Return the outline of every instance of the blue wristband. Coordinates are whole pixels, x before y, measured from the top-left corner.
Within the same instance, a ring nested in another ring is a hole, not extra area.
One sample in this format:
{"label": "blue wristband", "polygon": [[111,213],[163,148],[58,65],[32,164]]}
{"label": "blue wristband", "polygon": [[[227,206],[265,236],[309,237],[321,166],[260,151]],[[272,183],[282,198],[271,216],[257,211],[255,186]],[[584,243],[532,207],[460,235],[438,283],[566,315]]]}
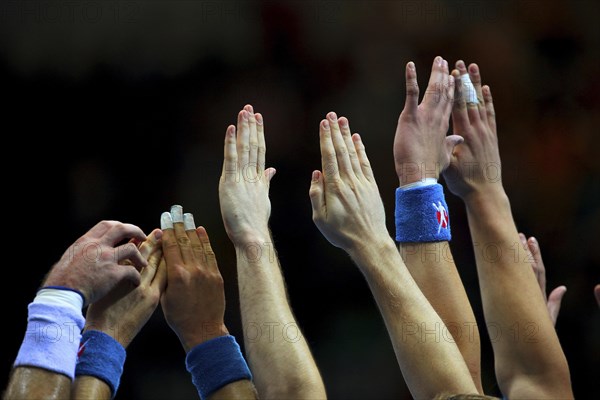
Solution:
{"label": "blue wristband", "polygon": [[242,354],[239,346],[233,336],[228,335],[226,336],[221,336],[195,346],[186,356],[186,367],[192,376],[192,382],[196,387],[201,398],[205,399],[217,390],[230,383],[241,380],[251,380],[252,376],[250,371]]}
{"label": "blue wristband", "polygon": [[123,366],[126,358],[126,352],[122,345],[109,335],[99,331],[90,330],[85,332],[82,336],[75,372],[75,376],[85,375],[89,376],[93,376],[103,381],[110,387],[113,399],[117,391],[123,370]]}
{"label": "blue wristband", "polygon": [[439,184],[406,189],[405,190],[398,188],[396,191],[396,205],[395,212],[396,234],[396,241],[401,242],[426,242],[449,241],[451,238],[448,208],[444,198],[443,187]]}

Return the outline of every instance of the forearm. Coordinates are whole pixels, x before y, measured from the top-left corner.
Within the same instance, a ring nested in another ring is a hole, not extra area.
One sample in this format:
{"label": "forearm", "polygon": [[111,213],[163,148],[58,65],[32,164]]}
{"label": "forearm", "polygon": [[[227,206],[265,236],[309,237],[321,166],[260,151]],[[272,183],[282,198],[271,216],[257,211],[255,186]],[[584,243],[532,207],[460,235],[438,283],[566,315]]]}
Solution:
{"label": "forearm", "polygon": [[453,259],[449,244],[446,240],[441,242],[417,243],[399,243],[399,250],[407,268],[423,294],[442,320],[453,337],[468,367],[474,382],[482,394],[480,364],[480,342],[479,333],[475,317]]}
{"label": "forearm", "polygon": [[229,384],[216,391],[208,397],[208,400],[227,400],[250,399],[258,399],[257,392],[254,386],[251,381],[247,380],[239,380],[241,381],[236,381]]}
{"label": "forearm", "polygon": [[326,394],[322,380],[307,343],[297,323],[289,305],[284,282],[275,250],[270,236],[267,231],[264,235],[254,236],[241,245],[236,245],[239,292],[245,344],[248,361],[252,370],[255,384],[261,398],[325,398]]}
{"label": "forearm", "polygon": [[485,195],[473,195],[465,201],[475,253],[485,316],[495,355],[497,376],[503,393],[510,397],[513,384],[526,375],[530,381],[544,382],[543,387],[556,395],[571,396],[568,366],[548,313],[526,251],[522,248],[516,227],[513,220],[508,197],[502,192],[490,192]]}
{"label": "forearm", "polygon": [[78,376],[75,380],[73,386],[71,396],[72,399],[87,399],[110,400],[112,396],[110,388],[104,381],[92,376]]}
{"label": "forearm", "polygon": [[401,369],[414,398],[432,398],[437,394],[444,392],[459,393],[476,393],[477,391],[464,360],[450,333],[438,315],[418,287],[403,262],[391,238],[387,241],[349,252],[364,274],[384,318]]}
{"label": "forearm", "polygon": [[71,391],[71,382],[70,378],[64,375],[38,368],[32,367],[17,367],[12,372],[4,397],[7,400],[30,399],[35,398],[42,399],[68,399]]}

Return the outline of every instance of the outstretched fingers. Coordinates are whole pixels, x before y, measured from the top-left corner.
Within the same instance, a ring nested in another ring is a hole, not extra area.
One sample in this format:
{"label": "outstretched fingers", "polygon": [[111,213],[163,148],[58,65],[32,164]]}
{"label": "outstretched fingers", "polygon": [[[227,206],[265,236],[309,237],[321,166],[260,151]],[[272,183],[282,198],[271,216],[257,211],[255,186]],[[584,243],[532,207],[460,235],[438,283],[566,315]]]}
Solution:
{"label": "outstretched fingers", "polygon": [[405,103],[404,110],[412,114],[416,113],[418,108],[419,94],[419,89],[417,79],[417,74],[414,62],[410,61],[412,62],[407,63],[405,71],[406,85],[406,98]]}
{"label": "outstretched fingers", "polygon": [[356,132],[352,137],[362,172],[366,179],[372,182],[376,181],[375,180],[371,165],[366,152],[365,146],[360,135]]}
{"label": "outstretched fingers", "polygon": [[264,123],[262,114],[256,112],[255,116],[257,127],[257,132],[258,146],[257,153],[258,151],[257,162],[257,171],[260,175],[265,169],[266,147],[266,143],[264,133]]}
{"label": "outstretched fingers", "polygon": [[249,113],[245,110],[241,110],[238,115],[237,128],[237,149],[238,159],[241,168],[245,168],[249,164],[250,158],[250,130]]}
{"label": "outstretched fingers", "polygon": [[230,125],[226,131],[224,146],[224,158],[222,174],[222,179],[227,179],[230,174],[233,178],[237,176],[238,166],[237,143],[236,142],[236,128],[234,125]]}
{"label": "outstretched fingers", "polygon": [[327,118],[329,121],[330,131],[339,170],[340,176],[343,178],[350,178],[354,176],[354,173],[352,168],[352,164],[350,160],[349,151],[342,135],[338,121],[338,118],[335,112],[331,112],[327,114]]}
{"label": "outstretched fingers", "polygon": [[326,119],[321,121],[320,126],[320,142],[321,158],[323,175],[326,180],[335,181],[339,180],[340,176],[338,167],[338,163],[332,137],[330,124],[328,120]]}
{"label": "outstretched fingers", "polygon": [[492,130],[495,135],[497,135],[496,121],[494,105],[490,87],[488,85],[484,85],[482,89],[483,93],[483,97],[485,102],[485,106],[487,117],[487,122],[489,126]]}
{"label": "outstretched fingers", "polygon": [[342,135],[348,154],[354,175],[358,178],[363,178],[363,172],[361,168],[357,152],[353,141],[348,119],[345,117],[341,117],[339,120],[339,124]]}
{"label": "outstretched fingers", "polygon": [[428,85],[426,92],[423,99],[423,104],[435,104],[439,105],[442,100],[442,96],[444,92],[444,79],[448,75],[447,71],[447,67],[444,69],[444,59],[438,55],[434,60]]}
{"label": "outstretched fingers", "polygon": [[323,218],[326,214],[326,209],[325,194],[324,187],[323,176],[321,172],[317,170],[313,171],[311,183],[309,193],[310,198],[313,212],[312,217],[315,222]]}

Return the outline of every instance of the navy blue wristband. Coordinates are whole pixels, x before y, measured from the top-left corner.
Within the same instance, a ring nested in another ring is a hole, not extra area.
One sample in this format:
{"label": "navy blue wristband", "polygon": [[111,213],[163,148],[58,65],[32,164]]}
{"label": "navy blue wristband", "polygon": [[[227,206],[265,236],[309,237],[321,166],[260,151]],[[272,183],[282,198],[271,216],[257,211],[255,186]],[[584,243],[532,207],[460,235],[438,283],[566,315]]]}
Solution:
{"label": "navy blue wristband", "polygon": [[241,380],[251,380],[252,376],[238,344],[233,336],[229,335],[215,338],[195,346],[186,356],[186,367],[192,376],[192,382],[196,387],[201,398],[205,399],[217,390],[230,383]]}
{"label": "navy blue wristband", "polygon": [[443,187],[439,184],[425,186],[407,189],[396,189],[396,196],[395,220],[396,224],[396,241],[407,243],[449,241],[451,238],[448,208],[444,198]]}
{"label": "navy blue wristband", "polygon": [[123,367],[126,357],[126,352],[122,345],[109,335],[99,331],[90,330],[85,332],[82,336],[75,372],[75,376],[86,375],[95,377],[103,381],[110,387],[113,399],[119,386],[121,376],[123,371]]}

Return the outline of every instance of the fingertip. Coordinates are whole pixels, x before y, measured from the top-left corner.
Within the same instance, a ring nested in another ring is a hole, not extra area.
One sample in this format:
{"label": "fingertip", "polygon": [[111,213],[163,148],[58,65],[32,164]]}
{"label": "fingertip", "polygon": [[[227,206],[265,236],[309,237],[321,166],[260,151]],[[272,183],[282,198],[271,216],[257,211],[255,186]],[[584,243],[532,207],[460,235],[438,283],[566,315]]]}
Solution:
{"label": "fingertip", "polygon": [[340,117],[338,121],[340,126],[345,128],[346,127],[349,125],[349,122],[347,118],[342,116],[343,117]]}
{"label": "fingertip", "polygon": [[337,115],[336,113],[332,111],[327,114],[327,118],[331,120],[332,121],[336,121],[337,119]]}
{"label": "fingertip", "polygon": [[361,134],[355,133],[352,135],[352,139],[356,142],[361,142],[362,140],[361,136],[359,135]]}
{"label": "fingertip", "polygon": [[328,130],[330,129],[329,122],[328,120],[324,119],[321,122],[321,126],[324,130]]}
{"label": "fingertip", "polygon": [[253,106],[250,104],[248,104],[244,106],[244,110],[245,110],[249,113],[254,113]]}
{"label": "fingertip", "polygon": [[453,69],[451,73],[451,74],[455,80],[461,79],[460,78],[460,73],[457,69]]}
{"label": "fingertip", "polygon": [[156,228],[156,229],[153,230],[150,235],[151,236],[153,237],[155,241],[158,241],[162,239],[163,233],[161,229]]}
{"label": "fingertip", "polygon": [[466,68],[465,62],[462,60],[458,60],[455,64],[456,68],[459,70],[465,70]]}
{"label": "fingertip", "polygon": [[470,74],[477,74],[479,72],[479,68],[477,64],[475,63],[471,63],[473,64],[470,64],[468,69]]}
{"label": "fingertip", "polygon": [[312,174],[312,182],[317,182],[321,179],[320,178],[321,175],[319,170],[314,170]]}
{"label": "fingertip", "polygon": [[258,125],[262,125],[263,123],[263,118],[262,114],[258,113],[256,113],[255,116],[256,121]]}

